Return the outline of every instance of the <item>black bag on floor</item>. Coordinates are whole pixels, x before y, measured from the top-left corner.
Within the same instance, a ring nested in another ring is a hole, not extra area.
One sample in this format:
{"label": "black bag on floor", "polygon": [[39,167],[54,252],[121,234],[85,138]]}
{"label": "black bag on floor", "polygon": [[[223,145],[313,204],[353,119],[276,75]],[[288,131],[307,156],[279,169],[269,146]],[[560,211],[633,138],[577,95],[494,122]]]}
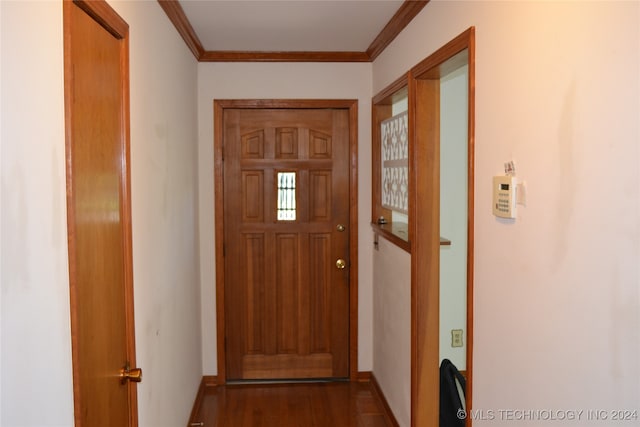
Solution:
{"label": "black bag on floor", "polygon": [[462,401],[465,397],[466,381],[454,364],[448,359],[443,359],[440,366],[440,412],[439,416],[440,422],[440,427],[464,427],[466,415]]}

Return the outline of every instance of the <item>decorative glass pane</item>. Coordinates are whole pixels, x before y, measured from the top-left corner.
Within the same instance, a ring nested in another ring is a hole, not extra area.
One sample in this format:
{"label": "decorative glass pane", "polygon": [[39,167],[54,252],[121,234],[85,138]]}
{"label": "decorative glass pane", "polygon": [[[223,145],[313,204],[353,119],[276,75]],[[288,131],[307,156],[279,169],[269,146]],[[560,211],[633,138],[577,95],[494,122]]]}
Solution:
{"label": "decorative glass pane", "polygon": [[277,206],[277,220],[284,221],[291,221],[296,220],[296,172],[278,172],[277,175],[278,197]]}
{"label": "decorative glass pane", "polygon": [[408,126],[408,117],[407,112],[403,112],[386,120],[381,123],[381,138],[382,180],[381,203],[383,207],[402,213],[408,213],[408,134],[407,130]]}

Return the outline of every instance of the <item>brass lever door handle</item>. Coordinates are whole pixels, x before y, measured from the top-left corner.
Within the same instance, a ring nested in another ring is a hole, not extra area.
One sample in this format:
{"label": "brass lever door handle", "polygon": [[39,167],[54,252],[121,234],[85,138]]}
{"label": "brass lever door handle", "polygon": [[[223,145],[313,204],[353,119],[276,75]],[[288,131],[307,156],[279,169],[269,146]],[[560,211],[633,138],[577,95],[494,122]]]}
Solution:
{"label": "brass lever door handle", "polygon": [[142,381],[142,370],[139,368],[129,368],[128,364],[123,368],[121,370],[120,375],[121,379],[121,383],[124,384],[128,381],[134,382],[138,383]]}

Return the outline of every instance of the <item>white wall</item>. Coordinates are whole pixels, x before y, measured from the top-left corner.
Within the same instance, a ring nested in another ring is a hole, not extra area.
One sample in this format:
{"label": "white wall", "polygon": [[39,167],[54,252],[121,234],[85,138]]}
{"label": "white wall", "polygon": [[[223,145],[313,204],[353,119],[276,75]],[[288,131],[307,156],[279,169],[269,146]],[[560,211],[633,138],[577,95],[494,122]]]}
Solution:
{"label": "white wall", "polygon": [[373,263],[374,285],[374,315],[373,319],[374,335],[373,355],[374,359],[373,373],[384,394],[391,409],[400,426],[409,426],[411,405],[411,367],[410,338],[411,320],[411,260],[409,254],[384,238],[379,236],[379,248],[374,253]]}
{"label": "white wall", "polygon": [[0,424],[5,427],[22,426],[69,426],[73,424],[73,413],[67,252],[64,143],[62,2],[18,2],[2,1],[1,88],[2,213],[1,340],[2,417]]}
{"label": "white wall", "polygon": [[[493,412],[495,420],[477,421],[474,425],[514,425],[499,410],[637,409],[640,398],[640,306],[638,261],[640,257],[639,214],[639,152],[640,2],[448,2],[432,1],[373,64],[374,93],[470,26],[476,26],[476,139],[474,408]],[[504,161],[515,159],[518,176],[528,182],[527,208],[519,207],[518,219],[513,224],[496,220],[491,213],[491,176],[501,172]],[[542,425],[535,418],[517,425]]]}
{"label": "white wall", "polygon": [[[405,333],[411,329],[411,310],[406,308],[411,304],[411,261],[409,253],[379,236],[379,245],[373,256],[373,296],[374,300],[373,313],[373,373],[382,390],[395,417],[402,427],[410,424],[411,396],[411,381],[410,334]],[[408,95],[404,94],[392,103],[392,115],[397,115],[408,110]],[[392,210],[392,222],[408,223],[408,216]]]}
{"label": "white wall", "polygon": [[[63,86],[63,43],[62,2],[22,2],[2,1],[2,58],[2,142],[2,285],[1,339],[2,427],[73,426],[73,411],[66,232]],[[140,426],[182,426],[187,421],[201,375],[199,293],[197,243],[196,63],[156,2],[114,2],[114,7],[130,24],[132,206],[137,357],[145,377],[139,388]]]}
{"label": "white wall", "polygon": [[164,427],[183,426],[187,422],[202,375],[201,351],[198,214],[197,62],[157,2],[145,1],[112,1],[113,6],[130,25],[132,211],[137,360],[144,373],[144,380],[138,387],[140,427]]}
{"label": "white wall", "polygon": [[370,227],[371,205],[370,187],[371,175],[370,117],[371,113],[371,64],[245,63],[201,63],[199,67],[198,84],[199,146],[200,244],[203,362],[204,374],[217,375],[216,333],[214,209],[213,99],[287,99],[302,98],[313,99],[358,99],[358,169],[359,191],[358,199],[359,227],[359,330],[358,334],[359,350],[359,371],[367,371],[372,369],[372,273],[371,269],[372,247]]}

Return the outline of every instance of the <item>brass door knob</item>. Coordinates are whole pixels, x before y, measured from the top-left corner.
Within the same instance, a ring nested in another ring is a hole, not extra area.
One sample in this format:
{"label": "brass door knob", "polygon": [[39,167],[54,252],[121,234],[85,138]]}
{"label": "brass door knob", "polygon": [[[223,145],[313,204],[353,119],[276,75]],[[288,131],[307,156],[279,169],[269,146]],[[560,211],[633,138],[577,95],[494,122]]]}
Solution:
{"label": "brass door knob", "polygon": [[142,370],[139,368],[134,368],[130,369],[128,365],[121,369],[120,378],[121,376],[121,383],[123,384],[129,381],[138,383],[142,381]]}
{"label": "brass door knob", "polygon": [[343,224],[338,224],[336,227],[337,231],[342,232],[344,232],[346,228]]}
{"label": "brass door knob", "polygon": [[343,259],[338,259],[335,264],[338,269],[344,269],[346,266],[346,261]]}

